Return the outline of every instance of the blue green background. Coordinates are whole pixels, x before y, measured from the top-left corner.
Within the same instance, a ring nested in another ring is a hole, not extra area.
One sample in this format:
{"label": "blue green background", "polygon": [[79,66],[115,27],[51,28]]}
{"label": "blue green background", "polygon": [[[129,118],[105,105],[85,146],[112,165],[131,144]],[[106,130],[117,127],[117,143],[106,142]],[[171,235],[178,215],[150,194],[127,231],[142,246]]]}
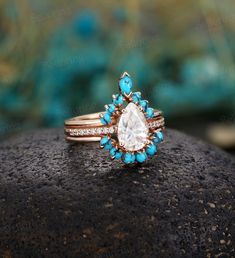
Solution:
{"label": "blue green background", "polygon": [[0,4],[0,134],[3,136],[10,132],[41,127],[62,127],[64,119],[76,115],[103,110],[103,105],[111,101],[111,95],[118,92],[117,84],[120,74],[127,70],[133,78],[135,91],[141,91],[143,96],[150,101],[151,105],[163,110],[169,125],[181,129],[190,128],[198,131],[194,134],[202,134],[199,124],[214,121],[234,121],[235,99],[235,71],[234,67],[235,47],[235,3],[231,1],[194,1],[190,0],[168,1],[140,1],[136,0],[110,1],[49,1],[41,0],[9,1],[3,0]]}

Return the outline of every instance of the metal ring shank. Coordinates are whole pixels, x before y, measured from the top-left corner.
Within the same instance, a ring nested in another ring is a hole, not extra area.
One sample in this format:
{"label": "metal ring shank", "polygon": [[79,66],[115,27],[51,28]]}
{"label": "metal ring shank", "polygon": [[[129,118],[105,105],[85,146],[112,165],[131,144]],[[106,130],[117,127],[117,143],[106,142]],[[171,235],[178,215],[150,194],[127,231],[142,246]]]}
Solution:
{"label": "metal ring shank", "polygon": [[[70,141],[88,142],[99,141],[102,135],[107,134],[113,134],[117,133],[117,124],[109,125],[103,125],[100,120],[100,116],[105,112],[96,113],[79,116],[69,119],[65,121],[65,131],[66,139]],[[164,128],[164,119],[161,111],[155,109],[154,113],[154,117],[146,120],[150,129],[155,131],[160,130]]]}
{"label": "metal ring shank", "polygon": [[[88,126],[95,125],[100,126],[104,125],[100,122],[100,115],[104,114],[106,112],[97,112],[99,113],[95,113],[84,115],[79,116],[71,118],[72,119],[65,120],[65,126],[74,126],[72,125],[81,126]],[[162,115],[162,112],[158,110],[154,110],[154,117],[157,117]]]}

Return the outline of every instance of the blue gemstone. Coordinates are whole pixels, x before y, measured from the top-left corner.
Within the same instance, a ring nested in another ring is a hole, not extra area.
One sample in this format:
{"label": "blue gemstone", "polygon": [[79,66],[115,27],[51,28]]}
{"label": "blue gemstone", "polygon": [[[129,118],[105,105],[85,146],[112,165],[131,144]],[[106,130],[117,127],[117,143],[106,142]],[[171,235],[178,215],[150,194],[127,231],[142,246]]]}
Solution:
{"label": "blue gemstone", "polygon": [[121,151],[117,151],[115,154],[115,157],[117,160],[121,158],[122,156],[122,152]]}
{"label": "blue gemstone", "polygon": [[139,103],[143,108],[145,112],[146,111],[148,107],[148,102],[145,100],[140,100]]}
{"label": "blue gemstone", "polygon": [[141,99],[141,93],[139,92],[134,92],[132,95],[132,100],[134,103],[138,103]]}
{"label": "blue gemstone", "polygon": [[120,89],[122,93],[127,94],[127,95],[130,94],[132,86],[132,82],[131,78],[127,75],[124,76],[124,77],[120,79],[119,84]]}
{"label": "blue gemstone", "polygon": [[159,141],[163,141],[164,140],[164,136],[162,132],[160,131],[156,133],[155,136],[156,136],[161,140]]}
{"label": "blue gemstone", "polygon": [[107,125],[108,124],[106,120],[103,118],[100,119],[100,120],[103,125]]}
{"label": "blue gemstone", "polygon": [[156,143],[157,144],[163,141],[164,137],[162,132],[159,132],[155,133],[155,136],[153,140],[155,144]]}
{"label": "blue gemstone", "polygon": [[114,147],[110,149],[110,153],[111,157],[115,157],[115,155],[117,151],[118,150]]}
{"label": "blue gemstone", "polygon": [[124,155],[123,159],[124,163],[128,164],[136,162],[135,161],[135,155],[131,153],[128,153],[124,154]]}
{"label": "blue gemstone", "polygon": [[115,110],[115,108],[116,108],[114,104],[109,104],[108,107],[107,111],[112,114]]}
{"label": "blue gemstone", "polygon": [[151,156],[153,156],[157,151],[157,147],[153,144],[152,144],[148,146],[146,150],[147,154]]}
{"label": "blue gemstone", "polygon": [[122,105],[124,100],[123,101],[123,96],[119,94],[117,94],[113,100],[114,105]]}
{"label": "blue gemstone", "polygon": [[105,136],[101,139],[100,144],[102,146],[104,146],[109,140],[110,139],[106,136]]}
{"label": "blue gemstone", "polygon": [[154,109],[152,108],[147,108],[146,114],[147,112],[147,118],[153,118],[154,114]]}
{"label": "blue gemstone", "polygon": [[157,137],[155,137],[154,136],[153,141],[155,144],[159,144],[160,142],[159,138]]}
{"label": "blue gemstone", "polygon": [[136,155],[136,159],[139,163],[143,163],[147,158],[147,156],[145,152],[141,152],[143,153],[137,153]]}
{"label": "blue gemstone", "polygon": [[109,113],[105,113],[103,117],[104,120],[108,123],[112,122],[111,121],[111,117]]}
{"label": "blue gemstone", "polygon": [[106,150],[109,150],[113,147],[112,144],[111,140],[109,140],[104,146],[105,151]]}

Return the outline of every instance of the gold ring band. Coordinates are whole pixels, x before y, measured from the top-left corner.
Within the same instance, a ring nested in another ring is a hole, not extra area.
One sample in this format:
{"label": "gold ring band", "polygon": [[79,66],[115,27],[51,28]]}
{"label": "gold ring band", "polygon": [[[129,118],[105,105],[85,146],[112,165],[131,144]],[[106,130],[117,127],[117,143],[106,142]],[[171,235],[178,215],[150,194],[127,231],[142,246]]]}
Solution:
{"label": "gold ring band", "polygon": [[[100,141],[102,135],[109,134],[111,135],[117,133],[117,128],[118,120],[111,125],[103,125],[100,120],[100,116],[102,116],[104,112],[99,112],[97,113],[89,114],[75,117],[65,121],[65,130],[64,128],[66,140],[73,141],[83,142],[87,142]],[[164,119],[162,115],[162,112],[158,110],[154,110],[154,114],[153,118],[147,120],[148,125],[150,129],[156,131],[164,128]]]}

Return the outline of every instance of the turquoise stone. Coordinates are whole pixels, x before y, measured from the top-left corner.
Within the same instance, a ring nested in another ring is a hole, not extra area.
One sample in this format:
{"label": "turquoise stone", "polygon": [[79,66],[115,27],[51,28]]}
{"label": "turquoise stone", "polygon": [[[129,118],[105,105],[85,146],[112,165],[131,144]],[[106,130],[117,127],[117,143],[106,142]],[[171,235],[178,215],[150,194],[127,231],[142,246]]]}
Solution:
{"label": "turquoise stone", "polygon": [[106,136],[102,138],[100,142],[100,145],[103,146],[109,141],[109,138]]}
{"label": "turquoise stone", "polygon": [[108,124],[106,120],[103,118],[100,119],[100,120],[103,125],[107,125]]}
{"label": "turquoise stone", "polygon": [[153,118],[154,114],[154,109],[152,108],[147,108],[146,114],[147,112],[147,118]]}
{"label": "turquoise stone", "polygon": [[141,152],[143,153],[138,153],[136,154],[136,158],[137,162],[142,163],[145,161],[146,161],[147,157],[147,156],[145,152]]}
{"label": "turquoise stone", "polygon": [[109,113],[105,113],[103,117],[104,120],[108,123],[112,122],[111,121],[111,117]]}
{"label": "turquoise stone", "polygon": [[117,151],[115,154],[115,158],[118,160],[119,158],[120,160],[122,156],[122,152],[121,151]]}
{"label": "turquoise stone", "polygon": [[106,150],[109,150],[113,147],[112,144],[111,140],[109,140],[104,146],[105,151]]}
{"label": "turquoise stone", "polygon": [[157,147],[153,144],[149,145],[146,149],[146,153],[151,156],[153,156],[157,151]]}
{"label": "turquoise stone", "polygon": [[124,77],[120,79],[119,84],[120,89],[123,94],[129,95],[131,91],[132,85],[132,79],[127,75],[124,76]]}
{"label": "turquoise stone", "polygon": [[131,153],[126,153],[125,155],[124,153],[123,162],[126,164],[134,163],[135,161],[135,155]]}
{"label": "turquoise stone", "polygon": [[139,92],[134,92],[132,95],[132,99],[133,103],[138,103],[141,99],[141,93]]}
{"label": "turquoise stone", "polygon": [[157,144],[163,141],[164,139],[163,133],[162,132],[159,132],[155,133],[154,137],[155,136],[153,140],[155,144],[156,143]]}
{"label": "turquoise stone", "polygon": [[139,103],[142,107],[144,111],[147,111],[148,106],[148,102],[145,100],[140,100]]}
{"label": "turquoise stone", "polygon": [[115,111],[115,107],[116,108],[114,104],[109,104],[108,107],[107,111],[111,114]]}
{"label": "turquoise stone", "polygon": [[117,106],[118,105],[122,105],[124,100],[123,101],[123,96],[119,94],[117,94],[113,100],[113,104]]}
{"label": "turquoise stone", "polygon": [[155,144],[159,144],[160,142],[159,138],[157,137],[155,137],[154,136],[153,141]]}
{"label": "turquoise stone", "polygon": [[115,155],[117,151],[118,150],[114,147],[110,149],[110,153],[111,157],[115,157]]}
{"label": "turquoise stone", "polygon": [[161,140],[159,141],[163,141],[164,140],[164,136],[162,132],[160,131],[156,133],[155,136],[156,136]]}

